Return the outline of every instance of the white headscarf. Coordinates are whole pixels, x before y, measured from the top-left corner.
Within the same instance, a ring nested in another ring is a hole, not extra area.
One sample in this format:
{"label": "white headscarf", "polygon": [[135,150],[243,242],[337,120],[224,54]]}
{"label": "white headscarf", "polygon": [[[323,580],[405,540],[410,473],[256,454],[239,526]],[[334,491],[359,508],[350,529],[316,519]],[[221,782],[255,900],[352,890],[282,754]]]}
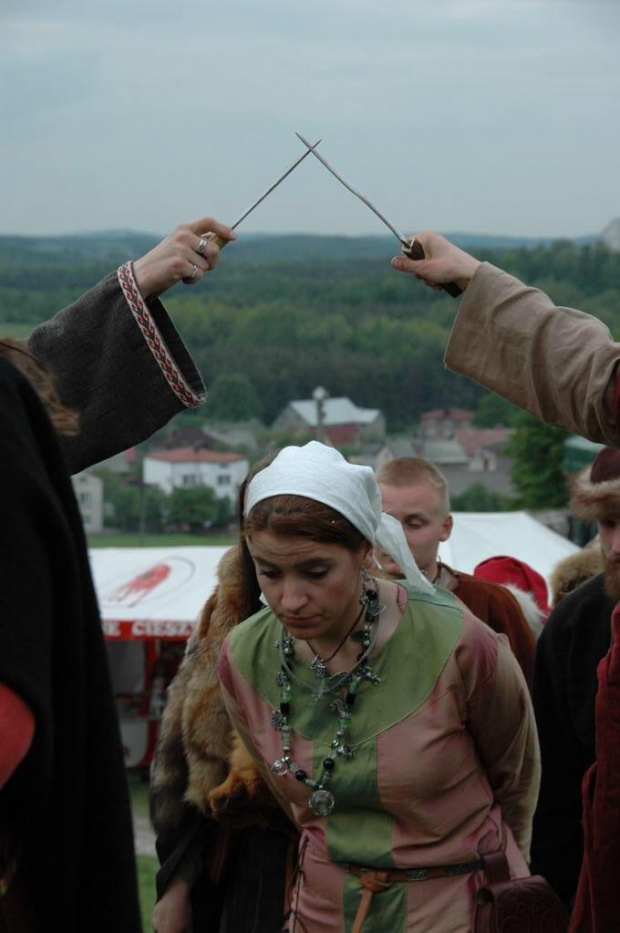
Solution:
{"label": "white headscarf", "polygon": [[268,467],[258,473],[248,485],[245,507],[245,516],[260,501],[278,495],[296,495],[308,498],[329,506],[345,517],[371,544],[391,556],[401,569],[408,583],[421,591],[432,593],[434,588],[420,571],[411,553],[400,524],[394,517],[382,512],[381,494],[374,473],[370,467],[351,464],[335,449],[312,440],[302,447],[290,446],[283,449]]}

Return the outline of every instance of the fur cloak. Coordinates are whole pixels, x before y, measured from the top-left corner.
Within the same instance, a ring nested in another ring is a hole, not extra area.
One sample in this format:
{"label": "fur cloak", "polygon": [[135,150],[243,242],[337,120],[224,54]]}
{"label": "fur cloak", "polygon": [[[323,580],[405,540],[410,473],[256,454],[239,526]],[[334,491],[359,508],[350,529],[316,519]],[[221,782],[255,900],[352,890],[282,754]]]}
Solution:
{"label": "fur cloak", "polygon": [[[164,862],[174,853],[183,837],[187,837],[202,815],[206,820],[210,851],[208,859],[211,881],[217,881],[230,844],[230,829],[248,826],[276,826],[289,825],[258,773],[247,751],[235,737],[220,694],[217,666],[220,650],[229,631],[255,611],[245,585],[240,548],[234,547],[223,556],[218,569],[218,585],[204,607],[196,633],[188,645],[188,651],[169,690],[151,775],[151,818],[158,837],[158,851]],[[225,828],[219,829],[213,820],[218,820]]]}

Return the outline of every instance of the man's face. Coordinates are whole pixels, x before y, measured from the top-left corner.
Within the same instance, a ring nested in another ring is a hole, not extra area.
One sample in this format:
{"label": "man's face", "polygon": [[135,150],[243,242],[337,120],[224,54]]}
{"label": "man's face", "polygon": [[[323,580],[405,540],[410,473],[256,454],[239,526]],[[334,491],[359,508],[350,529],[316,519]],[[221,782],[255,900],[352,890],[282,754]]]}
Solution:
{"label": "man's face", "polygon": [[[426,573],[433,568],[437,558],[439,543],[448,539],[452,529],[452,518],[443,511],[443,498],[438,490],[429,483],[423,481],[412,485],[400,487],[380,484],[383,502],[383,510],[392,515],[401,523],[411,551],[420,569]],[[400,569],[386,554],[380,558],[383,569],[392,576],[402,576]]]}
{"label": "man's face", "polygon": [[609,596],[616,600],[620,600],[620,516],[610,516],[609,518],[598,522],[599,539],[606,559],[605,568],[605,588]]}

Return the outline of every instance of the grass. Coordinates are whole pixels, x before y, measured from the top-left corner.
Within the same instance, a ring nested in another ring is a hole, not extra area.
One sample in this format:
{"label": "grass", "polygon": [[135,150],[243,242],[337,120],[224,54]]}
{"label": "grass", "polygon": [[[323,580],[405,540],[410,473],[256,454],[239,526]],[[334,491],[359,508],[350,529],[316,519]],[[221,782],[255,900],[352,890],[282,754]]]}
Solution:
{"label": "grass", "polygon": [[133,772],[128,772],[128,781],[131,797],[131,804],[133,813],[144,819],[148,819],[149,815],[149,784],[137,774]]}
{"label": "grass", "polygon": [[[153,933],[150,920],[155,902],[155,876],[159,866],[157,858],[148,855],[137,854],[137,869],[139,894],[142,917],[142,924],[144,933]],[[148,804],[149,786],[147,781],[142,780],[138,774],[128,773],[128,781],[131,797],[131,804],[133,813],[143,819],[148,819]]]}
{"label": "grass", "polygon": [[106,534],[89,535],[87,542],[89,548],[115,547],[167,547],[190,546],[232,546],[235,542],[235,537],[231,535],[203,535],[199,536],[178,534],[145,534],[143,537],[136,533],[112,533]]}
{"label": "grass", "polygon": [[155,902],[155,875],[158,868],[158,862],[156,858],[145,855],[137,855],[137,862],[138,880],[140,903],[142,918],[142,926],[144,933],[152,933],[152,928],[150,920]]}

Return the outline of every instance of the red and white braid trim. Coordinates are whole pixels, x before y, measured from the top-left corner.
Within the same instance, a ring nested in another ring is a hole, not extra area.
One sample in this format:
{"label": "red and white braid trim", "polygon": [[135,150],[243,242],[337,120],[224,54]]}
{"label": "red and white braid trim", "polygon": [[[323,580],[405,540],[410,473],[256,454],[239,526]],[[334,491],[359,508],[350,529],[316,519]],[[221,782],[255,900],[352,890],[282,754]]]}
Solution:
{"label": "red and white braid trim", "polygon": [[133,316],[164,377],[172,390],[181,402],[188,408],[198,407],[204,400],[204,396],[195,392],[176,363],[136,284],[131,262],[127,262],[118,269],[117,274],[122,291]]}

